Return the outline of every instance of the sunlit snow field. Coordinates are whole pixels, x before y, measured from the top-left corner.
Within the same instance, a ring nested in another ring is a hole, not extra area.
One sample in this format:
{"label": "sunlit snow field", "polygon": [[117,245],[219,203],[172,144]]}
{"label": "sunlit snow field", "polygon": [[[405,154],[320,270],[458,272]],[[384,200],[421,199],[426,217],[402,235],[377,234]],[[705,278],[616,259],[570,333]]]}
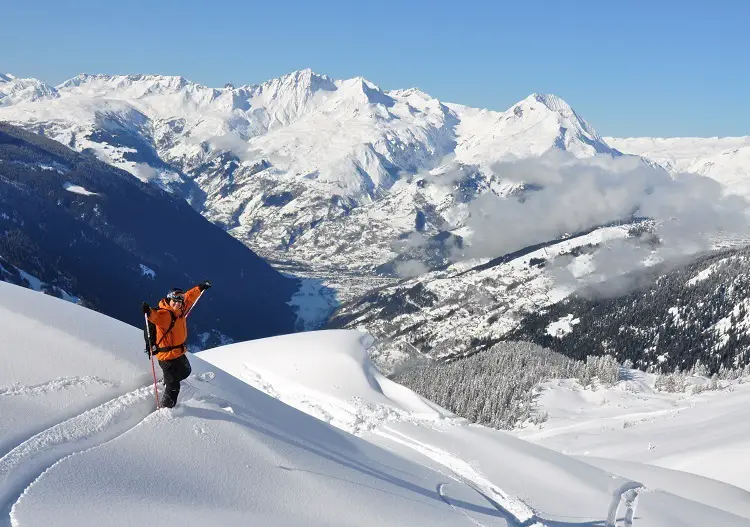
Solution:
{"label": "sunlit snow field", "polygon": [[[565,381],[547,386],[539,401],[550,413],[548,424],[518,433],[534,441],[467,423],[383,377],[366,358],[367,335],[354,331],[309,332],[225,346],[190,356],[194,373],[185,383],[178,408],[156,411],[149,362],[142,350],[141,331],[76,305],[0,282],[0,403],[2,438],[0,450],[0,525],[341,525],[545,525],[549,526],[616,525],[661,526],[750,525],[750,494],[737,486],[637,462],[652,462],[678,469],[668,455],[694,462],[710,443],[716,478],[746,486],[737,475],[748,462],[736,450],[743,448],[741,422],[748,395],[745,386],[699,396],[675,418],[640,422],[617,429],[616,422],[678,407],[649,391],[647,378],[640,392],[618,386],[611,390],[622,398],[603,405],[604,392],[579,393]],[[737,425],[725,432],[722,410],[732,410]],[[625,408],[626,394],[643,396],[641,406]],[[638,455],[650,441],[659,459]],[[690,442],[685,436],[697,432],[706,440]],[[578,427],[581,443],[564,426]],[[707,415],[718,420],[701,423]]]}

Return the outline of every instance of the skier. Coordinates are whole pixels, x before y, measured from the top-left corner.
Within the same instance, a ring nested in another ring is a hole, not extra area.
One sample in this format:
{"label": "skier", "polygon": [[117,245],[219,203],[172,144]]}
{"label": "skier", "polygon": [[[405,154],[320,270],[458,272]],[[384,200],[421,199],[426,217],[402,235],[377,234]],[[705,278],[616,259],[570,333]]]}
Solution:
{"label": "skier", "polygon": [[191,374],[191,366],[185,354],[187,335],[186,317],[202,292],[211,287],[211,282],[207,280],[185,292],[178,288],[174,288],[159,303],[158,308],[151,308],[148,303],[142,302],[142,308],[143,312],[155,327],[154,343],[156,347],[153,351],[163,372],[165,388],[161,403],[163,407],[171,408],[175,406],[180,389],[180,382]]}

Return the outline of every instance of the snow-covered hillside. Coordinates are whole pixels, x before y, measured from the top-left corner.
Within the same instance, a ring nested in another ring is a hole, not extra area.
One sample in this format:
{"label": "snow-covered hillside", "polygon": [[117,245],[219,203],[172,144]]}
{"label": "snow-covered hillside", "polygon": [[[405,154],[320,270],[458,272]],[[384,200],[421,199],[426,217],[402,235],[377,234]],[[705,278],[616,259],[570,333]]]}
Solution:
{"label": "snow-covered hillside", "polygon": [[[614,504],[625,489],[638,487],[638,483],[625,481],[611,474],[606,475],[587,464],[574,463],[572,458],[534,447],[503,432],[469,424],[418,398],[412,392],[384,378],[372,366],[354,332],[316,332],[240,344],[201,352],[201,357],[263,391],[297,408],[367,440],[471,484],[475,491],[488,496],[511,516],[509,524],[549,526],[598,525],[629,525],[627,517],[636,525],[688,525],[723,521],[721,510],[735,514],[741,525],[749,522],[748,492],[721,483],[678,472],[671,474],[671,480],[659,479],[659,488],[639,488],[634,517],[625,507],[608,519],[599,512],[602,501]],[[617,470],[640,469],[642,477],[656,479],[663,475],[662,469],[623,462]],[[713,512],[693,509],[695,501],[711,507]],[[685,514],[687,506],[697,515],[691,518]],[[476,517],[475,525],[487,525],[482,518]],[[328,366],[322,372],[318,366],[322,363]]]}
{"label": "snow-covered hillside", "polygon": [[[140,330],[63,301],[0,282],[0,402],[3,418],[0,423],[0,526],[51,525],[68,526],[177,524],[202,526],[225,525],[415,525],[423,521],[445,526],[465,524],[463,508],[491,522],[499,515],[482,496],[432,470],[396,456],[279,403],[192,356],[195,375],[186,381],[179,409],[156,411],[149,362],[143,353]],[[435,489],[445,483],[445,502]]]}
{"label": "snow-covered hillside", "polygon": [[[328,324],[334,328],[364,328],[379,339],[372,356],[381,368],[388,370],[407,360],[416,353],[444,359],[473,353],[488,348],[518,326],[525,316],[543,309],[565,298],[583,284],[601,282],[618,275],[624,268],[642,268],[653,263],[652,248],[636,234],[645,224],[636,222],[631,224],[607,226],[515,251],[498,258],[467,261],[374,290],[356,301],[342,306]],[[627,261],[624,255],[632,255],[636,260]],[[613,260],[620,260],[618,266],[610,265]]]}
{"label": "snow-covered hillside", "polygon": [[[665,467],[661,477],[674,475],[673,471],[682,471],[725,482],[750,492],[750,474],[742,461],[744,454],[750,447],[750,382],[717,381],[721,389],[693,393],[689,383],[698,386],[708,381],[696,377],[687,379],[688,388],[671,393],[654,389],[657,376],[636,370],[623,370],[625,379],[612,388],[584,389],[575,381],[549,381],[540,386],[537,402],[540,410],[549,416],[542,426],[529,426],[514,433],[520,437],[571,455],[579,456],[588,462],[615,472],[619,466],[627,476],[645,480],[644,471],[650,466]],[[724,489],[724,498],[733,494]]]}
{"label": "snow-covered hillside", "polygon": [[695,173],[709,177],[725,185],[728,191],[750,197],[750,136],[743,137],[701,138],[605,138],[607,143],[623,152],[644,157],[653,160],[673,173],[686,172]]}
{"label": "snow-covered hillside", "polygon": [[[91,526],[152,524],[305,526],[356,525],[515,525],[569,527],[582,524],[625,525],[634,520],[639,527],[748,525],[747,493],[712,481],[694,480],[678,473],[660,491],[494,430],[471,426],[381,376],[366,359],[364,335],[354,332],[313,332],[237,344],[191,356],[193,374],[185,383],[178,408],[155,411],[149,362],[141,350],[141,331],[84,308],[29,290],[0,282],[0,404],[2,411],[0,453],[0,524],[17,527],[29,525]],[[254,389],[249,382],[344,429],[318,420]]]}
{"label": "snow-covered hillside", "polygon": [[[654,268],[652,273],[635,274],[623,278],[619,294],[608,295],[584,290],[542,310],[528,314],[510,337],[519,340],[532,341],[570,357],[581,359],[589,355],[613,354],[620,363],[629,360],[640,369],[669,373],[678,370],[688,370],[700,363],[713,374],[725,369],[744,368],[748,363],[748,347],[750,343],[750,325],[747,314],[750,303],[750,255],[747,247],[706,254],[678,267]],[[551,329],[566,320],[576,320],[577,324],[558,334]],[[619,292],[613,283],[613,293]]]}
{"label": "snow-covered hillside", "polygon": [[[524,181],[492,171],[493,163],[561,150],[576,156],[619,155],[558,96],[534,94],[502,113],[443,103],[416,89],[384,91],[363,77],[338,81],[305,69],[255,86],[209,88],[178,77],[151,75],[82,75],[58,85],[49,97],[14,98],[0,110],[0,118],[41,133],[79,150],[90,150],[104,160],[181,195],[206,216],[268,258],[326,270],[359,270],[390,264],[403,252],[398,240],[411,236],[427,238],[421,245],[429,252],[433,240],[462,234],[467,204],[490,191],[501,196],[524,188]],[[425,179],[430,179],[430,189],[424,188]]]}

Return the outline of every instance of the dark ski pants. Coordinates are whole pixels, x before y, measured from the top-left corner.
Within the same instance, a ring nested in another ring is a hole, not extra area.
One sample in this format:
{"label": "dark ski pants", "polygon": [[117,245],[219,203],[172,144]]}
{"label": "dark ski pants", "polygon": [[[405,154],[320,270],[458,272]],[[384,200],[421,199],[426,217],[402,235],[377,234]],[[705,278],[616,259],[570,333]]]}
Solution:
{"label": "dark ski pants", "polygon": [[191,366],[185,354],[172,360],[162,361],[158,361],[163,371],[165,388],[161,403],[163,407],[171,408],[175,406],[180,389],[180,382],[188,377],[191,372]]}

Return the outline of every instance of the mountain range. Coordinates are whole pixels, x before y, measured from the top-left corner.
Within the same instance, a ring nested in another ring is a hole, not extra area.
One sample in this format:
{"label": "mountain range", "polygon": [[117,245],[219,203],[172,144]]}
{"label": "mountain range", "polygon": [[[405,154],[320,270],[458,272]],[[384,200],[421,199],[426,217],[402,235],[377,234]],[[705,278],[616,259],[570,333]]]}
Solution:
{"label": "mountain range", "polygon": [[[491,167],[499,161],[538,156],[554,148],[582,158],[599,153],[619,156],[572,108],[557,96],[533,94],[503,113],[441,102],[416,89],[384,91],[366,79],[334,80],[305,69],[259,85],[213,89],[180,78],[151,75],[80,75],[53,88],[38,80],[6,76],[0,86],[0,119],[48,136],[79,151],[90,151],[102,160],[183,197],[199,212],[269,259],[325,270],[393,271],[403,250],[397,242],[411,235],[426,252],[449,252],[465,225],[468,203],[488,191],[503,196],[523,188],[524,182],[495,173]],[[429,268],[446,262],[438,256],[425,262]]]}
{"label": "mountain range", "polygon": [[[460,355],[485,338],[488,342],[510,331],[530,307],[551,305],[582,285],[575,280],[609,267],[623,274],[662,259],[650,254],[651,242],[637,230],[644,217],[654,221],[649,228],[661,247],[686,253],[709,249],[711,244],[691,238],[696,231],[713,236],[735,226],[742,230],[743,201],[726,202],[724,193],[744,194],[744,158],[749,139],[605,139],[563,100],[553,95],[533,94],[503,112],[442,102],[415,88],[386,91],[362,77],[339,81],[304,69],[254,86],[209,88],[180,77],[153,75],[80,75],[54,87],[35,79],[0,76],[0,119],[55,140],[116,167],[181,199],[283,272],[306,278],[295,301],[302,328],[318,327],[341,304],[331,325],[349,327],[362,323],[388,340],[411,331],[408,343],[435,355]],[[564,255],[553,265],[539,264],[556,253]],[[481,288],[473,279],[499,285]],[[602,260],[597,269],[589,268],[589,260]],[[428,293],[437,295],[423,311]],[[619,241],[613,255],[611,237]],[[681,175],[685,170],[705,177]]]}

